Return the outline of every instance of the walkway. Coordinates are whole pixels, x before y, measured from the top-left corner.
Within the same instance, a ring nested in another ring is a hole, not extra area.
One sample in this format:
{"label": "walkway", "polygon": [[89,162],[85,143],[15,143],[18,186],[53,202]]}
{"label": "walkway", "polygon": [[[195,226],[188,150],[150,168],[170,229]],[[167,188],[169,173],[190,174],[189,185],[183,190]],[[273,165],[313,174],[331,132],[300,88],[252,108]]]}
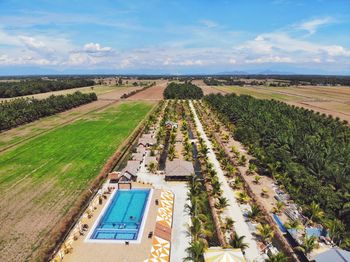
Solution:
{"label": "walkway", "polygon": [[242,212],[240,208],[234,195],[234,192],[229,186],[224,175],[224,173],[220,165],[212,148],[212,145],[205,133],[192,102],[190,100],[190,107],[193,113],[195,122],[198,130],[202,138],[205,142],[209,150],[207,154],[209,160],[213,165],[217,173],[219,180],[222,184],[221,187],[223,191],[223,197],[228,198],[229,205],[224,212],[227,216],[232,218],[235,222],[234,226],[236,231],[239,236],[245,236],[245,242],[249,244],[249,247],[245,251],[245,258],[249,261],[253,261],[256,259],[260,258],[260,252],[258,248],[257,243],[254,238],[249,229]]}
{"label": "walkway", "polygon": [[187,199],[187,186],[185,182],[165,182],[164,175],[160,175],[150,174],[145,166],[143,161],[140,169],[138,173],[138,180],[145,182],[152,183],[156,189],[162,189],[169,190],[173,192],[175,196],[173,218],[172,234],[171,245],[171,252],[170,261],[183,261],[184,258],[188,256],[186,250],[191,240],[187,233],[187,226],[190,220],[189,214],[185,211],[185,206]]}

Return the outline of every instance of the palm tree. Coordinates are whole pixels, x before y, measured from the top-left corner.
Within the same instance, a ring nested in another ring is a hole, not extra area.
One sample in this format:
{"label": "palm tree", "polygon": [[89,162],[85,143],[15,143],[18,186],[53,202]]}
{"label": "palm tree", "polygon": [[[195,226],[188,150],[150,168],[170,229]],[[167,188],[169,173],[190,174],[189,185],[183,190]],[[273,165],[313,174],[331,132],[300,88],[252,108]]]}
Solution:
{"label": "palm tree", "polygon": [[254,178],[254,181],[252,181],[256,184],[259,184],[262,177],[258,175],[257,174]]}
{"label": "palm tree", "polygon": [[230,217],[226,217],[225,224],[225,230],[228,232],[230,232],[233,228],[235,221],[231,218]]}
{"label": "palm tree", "polygon": [[257,170],[257,168],[255,164],[251,163],[250,162],[248,169],[246,173],[248,175],[254,174]]}
{"label": "palm tree", "polygon": [[247,217],[253,220],[258,220],[260,217],[262,213],[259,207],[255,204],[254,203],[251,207],[251,211],[248,212]]}
{"label": "palm tree", "polygon": [[231,237],[230,242],[229,240],[230,245],[234,248],[240,248],[242,251],[249,247],[249,244],[244,242],[244,240],[245,236],[237,236],[239,235],[235,232],[234,232]]}
{"label": "palm tree", "polygon": [[239,192],[238,197],[238,201],[241,203],[247,203],[250,199],[248,195],[245,191],[241,191],[243,192]]}
{"label": "palm tree", "polygon": [[168,156],[171,161],[175,158],[175,149],[174,145],[170,145],[168,151]]}
{"label": "palm tree", "polygon": [[232,188],[233,187],[235,189],[241,189],[243,186],[243,182],[240,177],[236,177],[230,184]]}
{"label": "palm tree", "polygon": [[222,213],[224,209],[228,206],[229,206],[229,204],[227,198],[223,197],[220,197],[216,200],[218,200],[216,204],[215,203],[215,207],[219,210],[219,213]]}
{"label": "palm tree", "polygon": [[317,204],[313,201],[309,207],[308,206],[308,210],[310,213],[310,221],[317,222],[321,220],[323,218],[324,214],[324,213],[320,207],[319,204]]}
{"label": "palm tree", "polygon": [[276,205],[277,206],[273,207],[272,212],[278,214],[280,214],[283,210],[285,206],[283,202],[279,201],[278,202],[277,200]]}
{"label": "palm tree", "polygon": [[345,232],[345,225],[338,219],[330,219],[332,220],[328,220],[325,224],[329,232],[330,238],[331,236],[332,241],[337,242],[341,237],[343,232]]}
{"label": "palm tree", "polygon": [[303,230],[304,228],[304,227],[300,220],[289,220],[284,226],[288,229],[290,229]]}
{"label": "palm tree", "polygon": [[279,252],[273,255],[269,256],[270,257],[266,259],[265,262],[288,262],[289,260],[287,256],[283,253],[281,252]]}
{"label": "palm tree", "polygon": [[201,241],[194,241],[190,243],[190,245],[186,250],[189,256],[184,259],[186,261],[201,262],[203,259],[203,253],[205,249],[205,243],[204,243]]}
{"label": "palm tree", "polygon": [[274,235],[274,233],[272,229],[269,224],[259,224],[257,227],[257,235],[259,235],[263,242],[266,244],[270,243]]}
{"label": "palm tree", "polygon": [[153,174],[157,171],[158,167],[157,163],[153,161],[151,161],[148,166],[148,171]]}
{"label": "palm tree", "polygon": [[238,165],[243,166],[245,165],[247,160],[245,155],[243,155],[239,158],[238,163]]}
{"label": "palm tree", "polygon": [[295,248],[295,249],[300,251],[304,253],[304,254],[308,256],[313,250],[313,249],[317,247],[316,237],[314,236],[309,237],[306,235],[303,239],[301,245]]}

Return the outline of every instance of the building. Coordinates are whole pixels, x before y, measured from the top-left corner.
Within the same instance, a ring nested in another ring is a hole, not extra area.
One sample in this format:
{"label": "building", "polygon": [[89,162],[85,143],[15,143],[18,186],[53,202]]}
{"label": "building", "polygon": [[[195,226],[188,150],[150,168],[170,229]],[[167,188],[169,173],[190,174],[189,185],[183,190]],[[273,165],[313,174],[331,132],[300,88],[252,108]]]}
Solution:
{"label": "building", "polygon": [[194,170],[192,162],[176,159],[172,160],[174,161],[166,161],[166,165],[165,170],[166,174],[165,175],[165,180],[168,181],[184,181],[188,180],[193,176],[194,172]]}
{"label": "building", "polygon": [[166,121],[165,124],[166,128],[169,129],[175,129],[173,128],[177,129],[178,128],[178,124],[176,122],[170,121]]}
{"label": "building", "polygon": [[154,156],[146,156],[145,159],[145,166],[148,167],[151,162],[154,162],[158,164],[158,161],[156,157]]}
{"label": "building", "polygon": [[132,156],[132,160],[137,161],[139,161],[141,163],[143,160],[144,155],[141,153],[133,153]]}
{"label": "building", "polygon": [[344,250],[339,248],[333,248],[321,253],[315,256],[315,261],[318,262],[343,262],[350,261],[350,252]]}
{"label": "building", "polygon": [[157,142],[156,138],[153,137],[149,134],[144,134],[140,137],[142,138],[139,138],[138,143],[138,148],[141,145],[145,147],[149,147],[155,145]]}

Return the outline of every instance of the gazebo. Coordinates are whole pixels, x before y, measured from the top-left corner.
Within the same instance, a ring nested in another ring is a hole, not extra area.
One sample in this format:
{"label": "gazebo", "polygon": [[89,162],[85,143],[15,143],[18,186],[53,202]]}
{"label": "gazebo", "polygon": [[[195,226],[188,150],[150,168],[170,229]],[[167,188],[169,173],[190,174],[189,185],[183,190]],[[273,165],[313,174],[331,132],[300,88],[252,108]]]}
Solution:
{"label": "gazebo", "polygon": [[208,249],[207,249],[204,254],[204,261],[207,262],[244,262],[247,260],[245,260],[243,255],[241,249],[224,249],[220,247],[212,247]]}

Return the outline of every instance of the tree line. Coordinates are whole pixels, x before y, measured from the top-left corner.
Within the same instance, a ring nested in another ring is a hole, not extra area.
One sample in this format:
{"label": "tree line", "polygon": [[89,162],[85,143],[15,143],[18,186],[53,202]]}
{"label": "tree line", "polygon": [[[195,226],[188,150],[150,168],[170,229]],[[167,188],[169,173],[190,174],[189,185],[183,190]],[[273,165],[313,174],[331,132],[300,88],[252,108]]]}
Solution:
{"label": "tree line", "polygon": [[251,154],[256,157],[255,163],[259,168],[259,173],[271,176],[284,186],[294,200],[303,206],[306,212],[313,203],[318,203],[325,213],[324,221],[336,219],[346,226],[342,226],[342,237],[349,237],[350,225],[350,129],[346,121],[341,121],[307,109],[290,106],[282,102],[271,100],[260,100],[244,95],[238,96],[234,94],[226,95],[212,94],[205,97],[205,101],[214,109],[235,125],[234,137],[245,145]]}
{"label": "tree line", "polygon": [[48,92],[75,88],[95,85],[95,82],[92,80],[81,78],[65,78],[61,79],[49,80],[38,79],[22,80],[18,81],[4,82],[0,82],[0,98],[8,98],[20,96],[31,95],[35,94]]}
{"label": "tree line", "polygon": [[10,129],[17,126],[27,123],[32,122],[40,118],[62,112],[75,107],[98,100],[95,93],[84,94],[80,92],[76,92],[72,94],[62,95],[55,96],[53,95],[45,99],[40,100],[33,98],[17,98],[13,100],[0,102],[0,131]]}
{"label": "tree line", "polygon": [[201,88],[191,83],[177,83],[173,82],[169,84],[166,87],[163,94],[166,99],[201,99],[203,96],[203,92]]}

